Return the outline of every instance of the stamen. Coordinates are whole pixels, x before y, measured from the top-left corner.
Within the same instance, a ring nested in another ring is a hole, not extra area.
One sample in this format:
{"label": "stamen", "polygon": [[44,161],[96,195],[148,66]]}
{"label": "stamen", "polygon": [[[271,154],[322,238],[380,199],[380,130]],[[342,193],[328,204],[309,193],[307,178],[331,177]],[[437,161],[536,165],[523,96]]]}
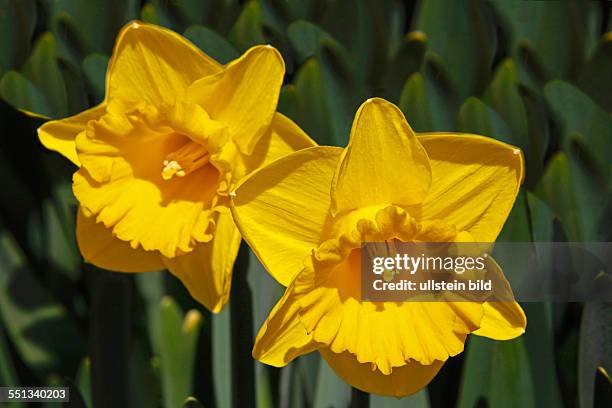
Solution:
{"label": "stamen", "polygon": [[163,162],[162,176],[164,180],[171,180],[174,176],[183,177],[200,168],[209,162],[209,154],[203,146],[194,142],[190,141],[174,152],[168,154]]}

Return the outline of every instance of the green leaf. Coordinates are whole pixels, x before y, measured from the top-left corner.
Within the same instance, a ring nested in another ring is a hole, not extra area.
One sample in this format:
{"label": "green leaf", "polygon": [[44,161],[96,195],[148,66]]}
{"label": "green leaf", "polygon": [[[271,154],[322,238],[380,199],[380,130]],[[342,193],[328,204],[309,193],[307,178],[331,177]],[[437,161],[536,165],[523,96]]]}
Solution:
{"label": "green leaf", "polygon": [[199,335],[202,319],[201,314],[195,310],[190,310],[185,316],[171,297],[164,297],[161,302],[160,315],[160,361],[162,386],[165,406],[181,406],[182,402],[192,393],[193,383],[193,372],[197,341]]}
{"label": "green leaf", "polygon": [[141,297],[143,298],[146,312],[149,340],[153,350],[154,354],[159,355],[161,352],[161,332],[159,314],[159,306],[164,295],[164,276],[165,272],[150,272],[136,275],[135,278],[137,287]]}
{"label": "green leaf", "polygon": [[544,161],[549,145],[549,122],[547,113],[547,109],[541,97],[529,88],[520,84],[518,89],[525,107],[527,122],[527,126],[528,146],[525,155],[527,171],[525,184],[529,188],[533,188],[543,173]]}
{"label": "green leaf", "polygon": [[287,116],[293,120],[298,121],[299,110],[298,103],[298,98],[296,85],[289,84],[282,87],[281,90],[278,103],[277,110],[281,113]]}
{"label": "green leaf", "polygon": [[306,21],[299,20],[292,23],[288,28],[287,32],[291,45],[297,56],[297,62],[302,63],[309,58],[314,56],[318,53],[322,40],[325,39],[333,40],[330,34],[318,26]]}
{"label": "green leaf", "polygon": [[223,37],[213,30],[203,26],[194,25],[189,27],[184,33],[185,37],[191,41],[211,57],[222,64],[225,64],[239,57],[239,54],[233,46]]}
{"label": "green leaf", "polygon": [[575,78],[582,63],[585,55],[587,34],[589,30],[589,22],[587,15],[591,4],[571,1],[565,2],[543,1],[515,2],[500,0],[493,0],[492,3],[502,18],[502,22],[511,38],[512,45],[515,50],[521,42],[529,44],[529,48],[533,50],[531,56],[537,58],[538,62],[546,71],[546,78]]}
{"label": "green leaf", "polygon": [[522,305],[527,316],[528,325],[524,338],[531,369],[536,406],[557,407],[563,407],[558,379],[556,372],[556,366],[554,348],[555,347],[551,305],[550,303],[542,303],[530,302]]}
{"label": "green leaf", "polygon": [[372,70],[372,65],[378,64],[373,57],[374,46],[371,35],[375,25],[369,3],[364,0],[337,0],[327,3],[313,1],[312,8],[313,19],[320,22],[321,27],[348,50],[353,66],[356,81],[361,84],[368,82],[371,78]]}
{"label": "green leaf", "polygon": [[[130,385],[129,406],[133,408],[138,408],[144,406],[157,406],[162,399],[162,392],[159,375],[159,358],[150,356],[146,340],[139,336],[134,336],[130,349],[130,362],[129,379]],[[159,303],[157,303],[156,312],[159,312]]]}
{"label": "green leaf", "polygon": [[0,383],[9,386],[18,386],[19,384],[18,379],[8,345],[7,340],[5,337],[4,329],[2,321],[0,319]]}
{"label": "green leaf", "polygon": [[[57,208],[63,204],[57,201],[45,200],[42,204],[42,231],[45,240],[44,257],[49,264],[75,282],[80,276],[81,258],[78,251],[73,228],[68,231],[64,228],[67,223],[64,218],[60,218],[60,212]],[[73,197],[70,203],[76,205],[76,201]],[[72,226],[74,227],[74,222],[71,222]],[[75,214],[71,210],[70,214]]]}
{"label": "green leaf", "polygon": [[527,202],[529,211],[532,239],[535,242],[542,242],[551,241],[553,238],[553,221],[554,215],[549,207],[533,193],[529,192],[527,194]]}
{"label": "green leaf", "polygon": [[352,119],[360,101],[359,95],[361,91],[355,84],[351,69],[348,65],[347,58],[342,49],[337,48],[337,43],[324,40],[318,57],[307,61],[298,72],[295,79],[298,113],[296,117],[297,123],[312,137],[320,144],[326,145],[345,146],[348,141]]}
{"label": "green leaf", "polygon": [[93,407],[91,396],[91,364],[90,360],[86,356],[82,361],[80,366],[77,372],[75,380],[75,384],[79,391],[87,407]]}
{"label": "green leaf", "polygon": [[329,109],[325,94],[320,65],[316,59],[311,59],[302,65],[295,78],[295,87],[297,96],[298,114],[296,118],[297,123],[316,141],[320,144],[325,145],[330,145],[334,144],[335,138],[330,122],[331,121]]}
{"label": "green leaf", "polygon": [[524,105],[518,90],[518,73],[514,61],[509,58],[501,63],[495,74],[484,95],[483,100],[497,111],[512,131],[514,142],[517,146],[526,151],[528,150],[527,136],[527,116]]}
{"label": "green leaf", "polygon": [[88,84],[92,91],[96,103],[100,102],[104,99],[105,93],[105,88],[106,76],[109,59],[106,55],[98,54],[89,54],[83,61],[82,66],[84,74]]}
{"label": "green leaf", "polygon": [[314,402],[314,408],[340,408],[347,407],[349,403],[351,394],[351,388],[335,374],[324,359],[321,359],[317,381]]}
{"label": "green leaf", "polygon": [[[284,288],[273,279],[267,272],[254,253],[249,249],[249,257],[247,277],[248,282],[253,294],[253,318],[254,326],[253,339],[256,336],[259,329],[264,322],[276,302],[282,295]],[[268,367],[256,361],[255,366],[257,407],[273,407],[273,400]]]}
{"label": "green leaf", "polygon": [[455,129],[455,110],[459,108],[456,104],[455,96],[437,70],[435,61],[430,60],[425,63],[424,73],[416,72],[410,77],[402,90],[399,101],[399,106],[405,115],[411,127],[418,132],[445,131],[451,131]]}
{"label": "green leaf", "polygon": [[[172,23],[170,26],[178,30],[181,30],[190,25],[203,23],[212,10],[217,6],[210,1],[192,0],[174,0],[170,2],[163,0],[152,0],[151,2],[157,9],[162,11]],[[219,13],[216,9],[214,14]]]}
{"label": "green leaf", "polygon": [[255,1],[249,1],[244,7],[240,15],[231,30],[229,36],[230,41],[234,44],[239,51],[243,52],[252,46],[266,43],[262,27],[261,6]]}
{"label": "green leaf", "polygon": [[151,3],[147,3],[142,7],[141,12],[141,19],[147,23],[159,25],[173,29],[173,25],[169,18],[162,8],[158,7]]}
{"label": "green leaf", "polygon": [[521,407],[535,407],[535,402],[533,385],[531,377],[529,362],[525,351],[524,342],[521,338],[505,341],[493,341],[489,339],[477,336],[470,336],[467,348],[467,354],[463,372],[458,405],[459,408],[465,408],[477,406],[485,402],[491,408],[520,406]]}
{"label": "green leaf", "polygon": [[547,167],[535,190],[536,195],[546,202],[560,219],[570,241],[598,240],[598,232],[607,202],[606,192],[600,192],[593,175],[589,173],[577,162],[574,151],[568,155],[560,151],[549,160]]}
{"label": "green leaf", "polygon": [[[67,46],[81,48],[80,52],[86,55],[94,52],[103,53],[111,53],[115,38],[121,27],[138,16],[138,0],[92,0],[85,2],[77,0],[64,0],[51,3],[50,12],[52,19],[62,18],[69,22],[75,31],[71,39],[62,39],[62,41],[75,41],[79,44],[67,44]],[[66,26],[61,24],[55,26],[54,34],[62,35],[61,29]]]}
{"label": "green leaf", "polygon": [[66,86],[67,100],[67,108],[68,116],[84,111],[89,107],[89,99],[87,93],[87,87],[80,63],[74,64],[68,62],[60,64],[60,70]]}
{"label": "green leaf", "polygon": [[612,303],[589,302],[585,304],[583,312],[580,330],[580,336],[578,370],[578,386],[579,406],[584,408],[594,406],[595,379],[596,371],[600,366],[607,374],[612,372]]}
{"label": "green leaf", "polygon": [[511,144],[515,144],[514,135],[506,123],[495,111],[480,100],[474,97],[470,97],[466,101],[460,108],[458,118],[458,126],[461,132],[473,133],[487,136]]}
{"label": "green leaf", "polygon": [[602,177],[607,180],[610,175],[610,158],[612,154],[612,117],[585,94],[574,86],[562,81],[551,81],[544,89],[546,100],[551,107],[562,127],[563,145],[565,151],[570,152],[572,140],[577,140],[586,150],[594,161]]}
{"label": "green leaf", "polygon": [[303,389],[303,384],[300,377],[296,372],[297,361],[294,361],[281,368],[278,383],[278,406],[302,408],[305,404],[306,406],[305,399],[306,394]]}
{"label": "green leaf", "polygon": [[35,27],[36,19],[36,4],[35,0],[23,0],[17,1],[5,0],[0,3],[0,36],[3,40],[0,50],[0,75],[10,69],[15,69],[21,66],[29,54],[31,38]]}
{"label": "green leaf", "polygon": [[530,373],[530,367],[522,338],[495,343],[493,347],[492,356],[490,384],[490,403],[492,408],[501,407],[514,407],[518,406],[527,408],[535,406],[533,383]]}
{"label": "green leaf", "polygon": [[399,101],[399,105],[411,127],[416,131],[421,132],[433,129],[433,122],[431,104],[428,97],[424,78],[422,74],[418,72],[409,77],[402,90]]}
{"label": "green leaf", "polygon": [[428,39],[428,54],[433,54],[440,59],[455,88],[462,99],[472,95],[480,93],[488,81],[496,47],[496,34],[490,14],[486,12],[486,4],[477,0],[468,0],[464,2],[439,0],[429,0],[420,4],[416,20],[416,28],[424,32]]}
{"label": "green leaf", "polygon": [[50,117],[54,114],[53,109],[48,102],[44,94],[27,78],[18,72],[14,71],[8,71],[0,81],[0,96],[14,107],[18,109],[22,109],[42,115]]}
{"label": "green leaf", "polygon": [[399,45],[386,68],[382,85],[385,89],[385,93],[390,100],[397,100],[399,96],[402,87],[414,72],[418,72],[423,63],[427,44],[427,37],[421,32],[415,31],[406,34]]}
{"label": "green leaf", "polygon": [[228,407],[232,406],[232,394],[231,390],[232,376],[232,369],[230,347],[231,342],[230,333],[230,310],[231,306],[229,304],[224,307],[223,311],[212,318],[212,327],[213,371],[214,393],[216,397],[217,407]]}
{"label": "green leaf", "polygon": [[[83,336],[62,305],[45,289],[31,272],[19,248],[10,234],[4,229],[0,234],[0,311],[8,333],[20,356],[32,370],[42,377],[51,372],[62,372],[61,367],[70,366],[76,367],[84,349],[84,341]],[[56,333],[62,333],[62,337],[47,335],[51,329]]]}
{"label": "green leaf", "polygon": [[[531,241],[531,237],[529,213],[527,205],[527,198],[525,190],[522,188],[517,196],[516,200],[503,228],[498,237],[497,241],[502,242],[527,242]],[[503,267],[507,266],[503,259],[497,259]],[[504,269],[506,275],[512,275],[512,271]],[[517,263],[510,258],[508,264],[514,265]]]}
{"label": "green leaf", "polygon": [[57,47],[54,35],[48,32],[40,36],[34,48],[33,52],[24,66],[23,73],[45,96],[53,113],[52,117],[63,117],[68,115],[68,103],[66,86],[60,69],[57,60]]}
{"label": "green leaf", "polygon": [[608,112],[612,112],[612,83],[609,79],[612,68],[612,33],[606,33],[602,38],[596,50],[587,62],[583,68],[578,81],[579,86],[597,102],[604,109]]}
{"label": "green leaf", "polygon": [[[351,48],[353,59],[358,61],[366,55],[365,66],[368,71],[364,78],[367,84],[372,87],[374,94],[379,94],[380,90],[391,85],[383,83],[385,78],[388,68],[399,68],[402,77],[396,80],[397,89],[384,89],[385,93],[392,90],[396,98],[401,87],[411,72],[404,69],[412,69],[411,64],[401,67],[395,66],[394,58],[402,59],[406,52],[406,37],[402,43],[402,37],[406,31],[405,27],[404,6],[399,2],[392,0],[363,1],[363,12],[359,17],[366,17],[359,28],[353,24],[353,31],[364,31],[367,36],[364,40],[363,45],[358,48]],[[415,41],[413,37],[409,42],[410,54],[414,49]],[[369,30],[364,29],[365,24],[369,26]],[[351,42],[356,45],[354,38]],[[418,43],[416,48],[420,48]]]}

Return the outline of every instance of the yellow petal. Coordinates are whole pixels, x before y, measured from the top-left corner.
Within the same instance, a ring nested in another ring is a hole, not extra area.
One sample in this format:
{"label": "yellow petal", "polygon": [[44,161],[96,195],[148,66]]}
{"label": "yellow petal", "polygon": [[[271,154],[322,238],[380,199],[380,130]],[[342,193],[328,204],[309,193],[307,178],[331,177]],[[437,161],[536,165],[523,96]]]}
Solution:
{"label": "yellow petal", "polygon": [[210,115],[212,119],[220,121],[229,127],[235,142],[241,151],[246,154],[251,154],[256,144],[272,121],[276,108],[285,70],[283,59],[278,51],[270,46],[257,46],[250,49],[241,57],[225,66],[223,70],[217,74],[200,79],[189,88],[189,99],[202,105]]}
{"label": "yellow petal", "polygon": [[425,200],[420,207],[409,211],[423,219],[441,219],[453,224],[460,230],[465,230],[471,233],[476,242],[493,242],[499,233],[513,205],[523,178],[524,167],[522,154],[519,149],[487,137],[462,134],[432,134],[419,134],[419,140],[425,148],[430,159],[432,174],[431,188]]}
{"label": "yellow petal", "polygon": [[76,165],[81,166],[76,152],[75,139],[77,135],[85,130],[85,127],[90,120],[98,120],[106,111],[106,105],[103,103],[97,106],[70,117],[58,120],[49,121],[43,124],[38,130],[38,136],[40,141],[47,149],[55,151],[61,154]]}
{"label": "yellow petal", "polygon": [[352,126],[349,144],[343,154],[341,162],[335,174],[332,192],[334,213],[381,204],[411,205],[420,203],[425,197],[431,182],[431,173],[427,155],[399,109],[394,105],[382,99],[374,98],[364,103],[357,112]]}
{"label": "yellow petal", "polygon": [[193,142],[185,136],[176,133],[161,135],[144,127],[130,128],[125,119],[114,115],[106,115],[99,121],[91,122],[86,134],[80,134],[77,138],[77,149],[82,167],[73,177],[73,191],[88,216],[95,214],[97,222],[102,222],[119,238],[130,243],[135,248],[140,245],[146,250],[158,250],[164,255],[170,257],[191,251],[197,243],[210,241],[211,237],[211,208],[216,197],[219,173],[211,164],[206,164],[184,177],[176,177],[165,181],[162,176],[163,161],[167,155]]}
{"label": "yellow petal", "polygon": [[330,204],[329,190],[333,173],[342,150],[334,147],[311,147],[282,158],[255,172],[238,187],[232,200],[232,213],[245,239],[272,276],[286,287],[302,268],[304,259],[319,242],[328,213]]}
{"label": "yellow petal", "polygon": [[238,154],[238,160],[234,163],[233,174],[236,181],[247,175],[257,169],[263,167],[280,158],[299,150],[317,145],[305,132],[290,119],[283,115],[277,112],[274,116],[268,131],[264,135],[255,146],[251,155]]}
{"label": "yellow petal", "polygon": [[151,251],[145,251],[141,249],[133,249],[128,242],[122,241],[112,235],[112,231],[104,226],[102,223],[96,223],[94,219],[86,217],[80,209],[77,216],[77,226],[76,231],[79,248],[82,255],[86,262],[93,264],[104,269],[121,272],[140,272],[155,271],[164,269],[165,267],[158,253]]}
{"label": "yellow petal", "polygon": [[386,375],[377,370],[372,370],[371,364],[358,362],[355,356],[347,352],[337,354],[323,347],[320,352],[330,366],[340,378],[352,386],[366,392],[387,396],[404,397],[415,393],[427,386],[443,366],[443,362],[437,361],[430,365],[423,365],[413,361],[402,366],[394,368],[392,374]]}
{"label": "yellow petal", "polygon": [[318,348],[316,344],[300,322],[298,313],[299,309],[299,305],[295,298],[292,287],[289,287],[283,296],[276,305],[260,329],[256,339],[252,354],[254,358],[263,363],[278,367],[284,366],[297,357],[312,351]]}
{"label": "yellow petal", "polygon": [[173,258],[163,257],[164,262],[169,270],[181,280],[193,297],[213,313],[219,313],[227,302],[229,298],[233,268],[240,244],[241,237],[229,213],[220,213],[216,222],[216,227],[212,241],[197,245],[192,252]]}
{"label": "yellow petal", "polygon": [[220,65],[183,37],[165,28],[136,21],[125,26],[118,35],[107,73],[106,98],[111,112],[132,110],[135,104],[143,101],[156,106],[164,105],[171,106],[185,94],[186,90],[196,79],[216,73],[221,69]]}
{"label": "yellow petal", "polygon": [[484,303],[484,315],[479,329],[473,332],[473,334],[486,337],[497,340],[505,340],[512,339],[521,335],[524,333],[527,322],[525,314],[520,305],[515,302],[502,302],[497,301],[493,302],[488,302]]}

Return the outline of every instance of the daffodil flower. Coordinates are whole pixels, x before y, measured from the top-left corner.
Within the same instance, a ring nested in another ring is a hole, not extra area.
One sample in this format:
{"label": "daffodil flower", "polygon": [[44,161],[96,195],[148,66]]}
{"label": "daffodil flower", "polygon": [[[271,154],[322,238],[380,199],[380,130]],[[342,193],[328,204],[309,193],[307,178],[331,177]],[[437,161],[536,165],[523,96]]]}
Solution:
{"label": "daffodil flower", "polygon": [[283,366],[298,356],[318,350],[339,376],[354,387],[369,392],[400,397],[414,393],[427,385],[449,358],[462,352],[466,338],[471,333],[495,339],[511,339],[525,332],[526,317],[516,302],[366,302],[360,300],[360,244],[367,241],[438,242],[494,242],[512,207],[523,177],[523,160],[519,149],[486,137],[460,134],[428,133],[415,135],[397,107],[381,99],[371,99],[361,106],[354,119],[348,148],[312,147],[286,156],[255,172],[238,187],[232,201],[232,212],[241,232],[268,271],[287,289],[259,331],[253,351],[255,358],[269,365]]}
{"label": "daffodil flower", "polygon": [[178,34],[153,25],[134,22],[121,29],[107,70],[105,99],[100,105],[69,118],[47,122],[39,130],[39,137],[43,145],[62,154],[80,168],[73,175],[73,191],[80,204],[77,221],[77,240],[85,260],[105,269],[124,272],[138,272],[168,269],[182,280],[193,296],[213,312],[219,312],[228,299],[232,270],[241,238],[229,212],[229,193],[238,181],[256,168],[298,149],[313,146],[314,142],[289,119],[275,111],[284,74],[284,63],[278,51],[270,46],[255,46],[236,60],[224,65],[219,64]]}

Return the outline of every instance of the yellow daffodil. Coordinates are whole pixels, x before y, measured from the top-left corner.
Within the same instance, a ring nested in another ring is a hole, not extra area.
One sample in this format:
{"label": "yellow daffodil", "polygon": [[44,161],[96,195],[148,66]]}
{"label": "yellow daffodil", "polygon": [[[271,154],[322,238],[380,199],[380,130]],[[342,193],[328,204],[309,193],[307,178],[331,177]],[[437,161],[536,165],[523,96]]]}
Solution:
{"label": "yellow daffodil", "polygon": [[167,268],[182,280],[193,296],[213,312],[219,312],[228,299],[232,270],[241,238],[231,218],[228,195],[235,183],[255,169],[293,151],[315,145],[292,121],[275,111],[284,74],[284,63],[278,51],[270,46],[253,47],[235,61],[222,66],[178,34],[156,26],[134,22],[121,29],[107,70],[105,99],[100,105],[69,118],[47,122],[38,131],[43,145],[62,154],[79,167],[73,177],[73,191],[80,204],[77,221],[77,240],[85,260],[106,269],[124,272],[142,272]]}
{"label": "yellow daffodil", "polygon": [[356,388],[369,392],[400,397],[414,393],[428,384],[448,358],[462,352],[467,335],[471,333],[496,339],[511,339],[524,332],[526,317],[516,302],[366,302],[360,300],[360,244],[367,241],[440,242],[494,242],[512,207],[523,177],[523,159],[518,149],[492,139],[474,135],[431,133],[415,135],[397,107],[381,99],[372,99],[363,104],[355,116],[348,148],[314,147],[291,154],[255,172],[238,187],[232,200],[232,212],[241,232],[268,271],[287,289],[260,330],[253,351],[254,358],[274,366],[283,366],[299,355],[318,350],[339,376]]}

